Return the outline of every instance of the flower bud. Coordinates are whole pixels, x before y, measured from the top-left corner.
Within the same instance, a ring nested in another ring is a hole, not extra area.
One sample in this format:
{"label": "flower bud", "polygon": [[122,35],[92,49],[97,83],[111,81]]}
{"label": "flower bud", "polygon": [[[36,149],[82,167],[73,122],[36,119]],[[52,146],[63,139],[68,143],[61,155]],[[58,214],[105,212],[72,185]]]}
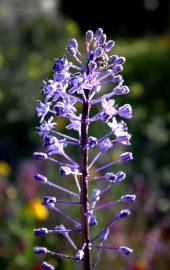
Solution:
{"label": "flower bud", "polygon": [[90,215],[89,224],[90,226],[94,226],[98,224],[97,220],[95,215]]}
{"label": "flower bud", "polygon": [[113,83],[119,83],[123,81],[123,79],[121,75],[117,75],[113,77],[112,80]]}
{"label": "flower bud", "polygon": [[94,51],[94,57],[96,58],[100,57],[103,53],[103,48],[99,47],[97,47]]}
{"label": "flower bud", "polygon": [[106,38],[107,38],[105,34],[102,35],[98,38],[98,42],[100,46],[104,46],[106,42]]}
{"label": "flower bud", "polygon": [[105,241],[106,240],[108,236],[110,231],[109,228],[105,228],[107,229],[103,229],[100,234],[99,237],[101,241]]}
{"label": "flower bud", "polygon": [[126,153],[122,153],[119,158],[120,160],[120,162],[128,161],[133,159],[133,156],[131,152],[124,152]]}
{"label": "flower bud", "polygon": [[47,248],[38,246],[33,248],[33,252],[36,254],[46,254],[48,252]]}
{"label": "flower bud", "polygon": [[40,174],[36,174],[34,177],[36,181],[43,183],[45,183],[49,180],[46,179],[48,178]]}
{"label": "flower bud", "polygon": [[35,236],[44,235],[48,234],[48,229],[46,228],[36,228],[38,229],[34,229],[34,234]]}
{"label": "flower bud", "polygon": [[129,88],[126,86],[124,86],[120,85],[122,86],[118,86],[114,88],[112,93],[115,95],[129,94],[127,93],[129,93]]}
{"label": "flower bud", "polygon": [[127,194],[128,195],[121,196],[121,199],[122,201],[133,202],[136,200],[136,195],[135,194],[131,195]]}
{"label": "flower bud", "polygon": [[105,175],[105,179],[106,179],[112,183],[113,183],[117,182],[115,181],[116,179],[116,175],[112,173],[107,172]]}
{"label": "flower bud", "polygon": [[92,148],[96,146],[97,142],[97,138],[90,136],[88,139],[88,144],[90,148]]}
{"label": "flower bud", "polygon": [[95,33],[96,40],[97,39],[99,39],[103,34],[103,29],[102,28],[98,28]]}
{"label": "flower bud", "polygon": [[120,182],[124,180],[126,177],[126,173],[123,172],[121,171],[117,173],[116,176],[116,182]]}
{"label": "flower bud", "polygon": [[49,207],[50,208],[55,207],[56,199],[55,197],[51,196],[45,196],[43,199],[43,205]]}
{"label": "flower bud", "polygon": [[113,73],[116,74],[120,73],[123,69],[123,66],[121,65],[117,65],[113,67],[112,70]]}
{"label": "flower bud", "polygon": [[118,57],[117,55],[111,55],[109,58],[109,64],[113,64]]}
{"label": "flower bud", "polygon": [[51,266],[53,265],[46,263],[48,262],[43,262],[41,265],[43,269],[44,270],[55,270],[54,266]]}
{"label": "flower bud", "polygon": [[132,254],[133,250],[125,246],[120,246],[119,249],[119,251],[121,254],[130,255]]}
{"label": "flower bud", "polygon": [[115,60],[114,64],[117,65],[117,64],[121,64],[121,65],[125,63],[126,59],[125,57],[119,57],[116,59]]}
{"label": "flower bud", "polygon": [[72,172],[70,167],[66,166],[61,166],[59,171],[60,175],[62,175],[67,176],[65,175],[70,175],[71,173]]}
{"label": "flower bud", "polygon": [[66,49],[67,51],[70,55],[71,56],[76,56],[76,52],[75,48],[68,46]]}
{"label": "flower bud", "polygon": [[123,106],[119,107],[118,112],[119,116],[129,119],[133,117],[132,114],[132,108],[130,104],[124,104]]}
{"label": "flower bud", "polygon": [[48,158],[46,157],[48,157],[46,153],[39,152],[35,152],[34,151],[33,156],[36,160],[44,160]]}
{"label": "flower bud", "polygon": [[78,44],[76,39],[74,38],[72,39],[70,39],[69,43],[70,47],[74,48],[75,49],[79,48],[78,47]]}
{"label": "flower bud", "polygon": [[125,209],[123,210],[122,210],[115,216],[119,219],[121,219],[126,217],[130,215],[130,213],[129,209]]}
{"label": "flower bud", "polygon": [[89,30],[86,32],[86,43],[89,44],[90,44],[92,40],[94,35],[93,31]]}
{"label": "flower bud", "polygon": [[75,255],[75,260],[78,261],[82,261],[84,257],[84,251],[82,250],[78,250],[76,254]]}
{"label": "flower bud", "polygon": [[109,40],[106,44],[106,46],[105,47],[107,52],[111,50],[115,44],[116,43],[112,40]]}

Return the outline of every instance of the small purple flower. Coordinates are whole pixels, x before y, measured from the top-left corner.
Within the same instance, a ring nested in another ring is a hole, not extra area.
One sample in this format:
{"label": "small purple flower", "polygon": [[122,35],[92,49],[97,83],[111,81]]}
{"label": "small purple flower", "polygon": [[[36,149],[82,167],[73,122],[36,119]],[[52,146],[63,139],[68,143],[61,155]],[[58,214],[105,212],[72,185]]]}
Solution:
{"label": "small purple flower", "polygon": [[116,182],[120,182],[124,180],[126,177],[126,173],[123,172],[121,171],[117,173],[116,176]]}
{"label": "small purple flower", "polygon": [[103,99],[102,102],[102,109],[103,107],[102,111],[102,115],[103,114],[110,116],[113,116],[117,114],[117,109],[116,111],[114,104],[115,106],[115,100],[109,100]]}
{"label": "small purple flower", "polygon": [[90,215],[89,225],[91,226],[95,226],[99,224],[98,223],[95,215],[91,214],[93,215]]}
{"label": "small purple flower", "polygon": [[129,88],[126,86],[121,85],[116,87],[115,87],[112,92],[114,95],[118,95],[127,94],[129,93]]}
{"label": "small purple flower", "polygon": [[48,207],[51,208],[55,207],[56,199],[54,196],[45,196],[43,199],[43,205]]}
{"label": "small purple flower", "polygon": [[79,94],[82,94],[83,92],[85,78],[84,75],[79,72],[75,73],[70,79],[70,83],[71,87],[69,90],[69,93],[72,94],[76,92]]}
{"label": "small purple flower", "polygon": [[116,65],[121,64],[121,65],[125,63],[126,59],[125,57],[117,57],[119,58],[115,59],[114,64]]}
{"label": "small purple flower", "polygon": [[108,138],[104,140],[99,144],[100,151],[105,152],[109,150],[113,147],[113,145],[110,139]]}
{"label": "small purple flower", "polygon": [[47,248],[43,247],[34,247],[33,250],[34,253],[37,254],[46,254],[48,252]]}
{"label": "small purple flower", "polygon": [[99,237],[102,242],[106,240],[108,237],[110,231],[109,228],[104,228],[106,229],[102,230],[99,236]]}
{"label": "small purple flower", "polygon": [[34,229],[34,234],[35,236],[44,235],[48,234],[48,229],[46,228],[36,228],[38,229]]}
{"label": "small purple flower", "polygon": [[53,70],[57,72],[61,72],[65,70],[66,68],[66,71],[69,67],[69,63],[66,55],[65,55],[62,57],[56,58],[55,60],[55,64],[53,66]]}
{"label": "small purple flower", "polygon": [[43,137],[43,136],[47,135],[55,128],[56,128],[57,125],[54,121],[53,123],[54,118],[51,116],[46,122],[45,120],[39,124],[41,125],[36,129],[38,130],[38,134]]}
{"label": "small purple flower", "polygon": [[134,202],[136,199],[136,195],[135,194],[131,195],[128,194],[128,195],[121,196],[121,200],[124,201]]}
{"label": "small purple flower", "polygon": [[92,42],[94,34],[91,30],[90,30],[86,32],[86,43],[89,44]]}
{"label": "small purple flower", "polygon": [[116,43],[112,40],[110,40],[106,43],[105,48],[107,53],[108,52],[112,49],[115,44]]}
{"label": "small purple flower", "polygon": [[44,118],[48,113],[49,112],[51,103],[50,102],[44,103],[43,102],[38,100],[37,103],[36,110],[37,116],[41,118],[40,122],[41,122],[45,119]]}
{"label": "small purple flower", "polygon": [[61,166],[60,169],[59,173],[61,174],[59,175],[62,175],[67,176],[65,175],[70,175],[72,172],[71,168],[67,166]]}
{"label": "small purple flower", "polygon": [[121,162],[128,161],[133,159],[133,156],[131,152],[124,152],[126,153],[122,153],[119,158]]}
{"label": "small purple flower", "polygon": [[116,217],[119,219],[121,219],[126,217],[130,215],[130,213],[129,209],[126,209],[122,210],[118,213]]}
{"label": "small purple flower", "polygon": [[49,180],[46,179],[48,178],[40,174],[36,174],[34,177],[36,181],[40,182],[45,183]]}
{"label": "small purple flower", "polygon": [[132,109],[131,105],[127,104],[124,105],[120,107],[119,106],[118,113],[121,117],[123,117],[129,119],[133,117],[132,114]]}
{"label": "small purple flower", "polygon": [[129,248],[124,246],[120,246],[119,249],[119,251],[121,254],[130,255],[132,254],[133,250]]}
{"label": "small purple flower", "polygon": [[80,117],[76,119],[74,118],[70,118],[70,124],[65,127],[68,129],[72,129],[78,131],[80,134],[81,124],[80,120],[81,116],[78,116]]}
{"label": "small purple flower", "polygon": [[63,155],[64,153],[64,149],[63,151],[64,144],[63,140],[59,140],[55,137],[52,137],[51,143],[47,146],[47,151],[48,155],[58,154]]}
{"label": "small purple flower", "polygon": [[48,158],[46,157],[48,157],[46,153],[39,152],[35,152],[34,151],[33,156],[36,160],[44,160]]}
{"label": "small purple flower", "polygon": [[43,262],[41,265],[43,269],[44,270],[55,270],[54,266],[53,266],[50,264],[46,262]]}
{"label": "small purple flower", "polygon": [[70,47],[72,47],[76,49],[78,48],[78,43],[76,39],[74,38],[72,39],[70,39],[69,42]]}
{"label": "small purple flower", "polygon": [[84,257],[84,253],[83,250],[78,250],[76,254],[75,255],[75,260],[78,261],[82,261]]}
{"label": "small purple flower", "polygon": [[88,139],[88,146],[91,148],[95,147],[97,143],[97,138],[90,136]]}
{"label": "small purple flower", "polygon": [[111,182],[114,183],[116,179],[116,175],[112,173],[107,172],[105,175],[105,179],[106,179]]}

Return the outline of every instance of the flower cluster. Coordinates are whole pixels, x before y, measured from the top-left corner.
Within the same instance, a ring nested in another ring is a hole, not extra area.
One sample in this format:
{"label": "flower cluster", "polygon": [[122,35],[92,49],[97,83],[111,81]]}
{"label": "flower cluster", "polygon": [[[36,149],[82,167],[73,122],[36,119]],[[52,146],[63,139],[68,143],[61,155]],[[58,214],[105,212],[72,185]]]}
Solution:
{"label": "flower cluster", "polygon": [[[131,255],[132,250],[126,246],[110,247],[104,245],[109,233],[112,224],[129,215],[130,211],[125,209],[116,214],[106,226],[93,237],[90,234],[90,227],[98,224],[95,211],[120,202],[134,202],[136,198],[134,194],[129,194],[122,196],[118,199],[98,205],[101,196],[116,184],[122,181],[126,178],[126,174],[122,171],[114,172],[107,171],[108,168],[112,168],[114,164],[128,161],[133,159],[132,152],[123,152],[117,159],[92,170],[91,168],[97,161],[106,152],[111,150],[113,146],[117,144],[130,145],[130,140],[131,136],[128,132],[127,124],[123,120],[132,118],[132,110],[131,105],[127,104],[119,106],[113,97],[129,93],[129,88],[123,84],[124,80],[120,74],[123,69],[125,58],[115,55],[108,55],[114,46],[114,41],[108,40],[102,29],[98,28],[94,34],[91,30],[86,32],[85,42],[86,44],[86,56],[81,53],[76,39],[71,39],[66,49],[68,57],[65,55],[56,59],[53,68],[53,78],[43,82],[41,92],[44,97],[43,101],[37,100],[36,113],[40,120],[40,124],[37,130],[42,140],[42,144],[44,148],[44,152],[35,152],[33,155],[36,160],[46,160],[58,165],[58,170],[61,176],[65,176],[69,175],[74,178],[77,189],[77,193],[69,190],[52,182],[46,177],[40,174],[35,174],[35,180],[60,191],[77,200],[57,200],[57,198],[52,196],[45,196],[42,201],[43,205],[48,208],[64,217],[64,218],[76,228],[66,229],[63,223],[51,229],[43,228],[38,228],[33,231],[36,236],[43,235],[50,233],[60,233],[65,237],[75,251],[75,255],[71,256],[51,251],[44,247],[36,247],[32,250],[37,254],[50,254],[53,256],[71,259],[78,261],[82,261],[86,270],[91,269],[91,265],[95,269],[99,256],[98,252],[92,263],[90,261],[90,250],[93,248],[99,251],[102,249],[107,250],[117,251],[121,254]],[[98,138],[88,135],[88,128],[90,124],[98,121],[102,122],[111,130],[105,135]],[[72,205],[79,205],[81,212],[81,217],[80,222],[74,219],[57,207],[57,203]],[[57,117],[61,117],[66,118],[68,123],[64,128],[78,132],[76,138],[57,131],[57,125],[55,121]],[[67,146],[71,144],[80,149],[80,162],[76,162],[67,152]],[[97,183],[100,179],[106,181],[106,186],[101,189],[94,189],[91,198],[89,198],[88,189],[88,185],[93,182]],[[82,245],[78,247],[70,235],[73,231],[82,235]],[[98,149],[97,153],[93,158],[87,165],[88,155],[88,151],[93,151],[94,147]],[[100,108],[97,114],[89,114],[90,109],[98,103]],[[54,270],[53,266],[46,262],[42,262],[42,268],[45,270]],[[105,173],[100,176],[93,177],[92,174],[102,171]],[[106,84],[111,89],[108,93],[106,90]],[[98,245],[93,242],[99,241]]]}

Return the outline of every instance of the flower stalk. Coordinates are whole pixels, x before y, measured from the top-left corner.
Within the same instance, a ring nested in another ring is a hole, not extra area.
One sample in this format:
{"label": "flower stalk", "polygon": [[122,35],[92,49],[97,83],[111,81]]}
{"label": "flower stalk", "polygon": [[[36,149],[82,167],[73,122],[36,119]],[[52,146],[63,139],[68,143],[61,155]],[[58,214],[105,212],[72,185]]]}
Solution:
{"label": "flower stalk", "polygon": [[85,90],[85,93],[86,99],[83,103],[82,113],[81,128],[81,137],[80,150],[81,148],[80,155],[80,170],[82,175],[81,176],[81,217],[82,233],[82,237],[84,245],[84,262],[83,260],[84,265],[84,269],[89,270],[91,269],[90,255],[89,244],[89,236],[88,215],[88,184],[87,177],[88,173],[87,169],[88,165],[88,151],[87,147],[88,135],[88,127],[87,120],[89,116],[89,109],[88,94],[89,90]]}
{"label": "flower stalk", "polygon": [[[69,259],[82,263],[84,270],[95,270],[103,249],[122,254],[130,255],[133,251],[125,246],[115,247],[105,246],[104,243],[108,237],[113,224],[130,215],[129,209],[121,210],[118,214],[110,218],[102,230],[97,229],[99,223],[95,214],[98,210],[113,206],[120,202],[125,203],[134,202],[137,197],[133,194],[122,195],[119,199],[100,203],[98,204],[102,196],[117,184],[122,182],[126,177],[126,173],[114,170],[114,165],[132,160],[133,156],[131,152],[122,152],[117,159],[114,159],[101,164],[102,158],[116,145],[129,146],[131,136],[128,132],[127,124],[119,118],[127,120],[132,118],[132,109],[130,104],[125,104],[119,107],[115,99],[110,99],[114,96],[128,94],[129,88],[125,85],[123,85],[124,81],[120,73],[123,69],[125,58],[114,55],[108,55],[114,45],[114,41],[108,40],[100,27],[94,33],[90,30],[86,32],[86,56],[82,55],[78,47],[78,42],[74,38],[69,41],[69,45],[66,49],[70,57],[65,55],[56,59],[53,68],[53,78],[43,82],[41,92],[44,97],[44,101],[37,100],[36,112],[40,123],[37,131],[42,140],[42,144],[43,148],[42,152],[35,152],[32,157],[42,162],[51,162],[56,168],[60,176],[73,178],[77,193],[71,190],[59,185],[42,174],[37,173],[34,178],[38,182],[64,194],[61,199],[51,196],[44,196],[42,202],[43,205],[54,212],[67,222],[50,229],[46,228],[40,228],[34,229],[34,235],[42,237],[48,234],[62,235],[75,252],[73,256],[62,254],[57,251],[50,251],[45,247],[35,247],[32,251],[36,254],[46,254],[64,259]],[[95,137],[89,131],[90,124],[101,122],[111,130],[104,135]],[[68,130],[72,130],[76,131],[78,135],[74,137],[57,130],[57,125],[55,121],[57,117],[65,118],[69,123],[64,127]],[[80,152],[79,160],[76,162],[66,148],[70,145]],[[92,195],[89,194],[89,185],[94,182],[97,185],[102,181],[107,184],[102,188],[96,188],[92,190]],[[54,266],[45,261],[41,265],[43,270],[55,270]],[[106,93],[106,89],[101,88],[109,83],[114,85],[110,93]],[[72,217],[73,212],[77,213],[77,208],[80,208],[80,216],[76,218]],[[66,210],[71,209],[69,215],[57,206],[61,206],[65,205]],[[81,239],[81,243],[77,242],[76,236],[77,232]],[[91,108],[97,104],[98,108],[97,112]],[[94,233],[92,238],[91,231],[94,226]],[[93,257],[92,249],[96,250]],[[113,171],[107,171],[110,167]],[[99,243],[95,243],[96,239]]]}

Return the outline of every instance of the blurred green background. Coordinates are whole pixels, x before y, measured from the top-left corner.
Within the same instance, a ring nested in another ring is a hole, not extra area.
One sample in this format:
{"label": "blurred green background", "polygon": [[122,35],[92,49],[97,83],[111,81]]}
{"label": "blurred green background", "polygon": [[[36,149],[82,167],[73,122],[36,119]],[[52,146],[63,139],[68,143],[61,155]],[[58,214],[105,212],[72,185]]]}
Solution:
{"label": "blurred green background", "polygon": [[[124,102],[131,103],[134,109],[134,117],[129,123],[129,131],[133,134],[132,143],[128,150],[133,151],[135,159],[123,167],[128,173],[128,177],[125,182],[111,191],[110,196],[118,198],[121,194],[133,192],[137,194],[137,201],[133,206],[131,218],[113,226],[111,235],[107,244],[119,245],[124,244],[132,247],[135,251],[133,256],[126,258],[115,254],[103,252],[99,269],[132,270],[168,270],[170,263],[169,251],[170,247],[170,203],[169,199],[170,187],[170,165],[169,160],[170,144],[169,140],[170,128],[170,21],[170,1],[166,0],[112,1],[95,1],[15,0],[0,0],[0,113],[1,117],[0,126],[0,269],[7,270],[40,270],[40,263],[43,258],[37,257],[32,253],[32,246],[40,243],[69,253],[70,249],[61,236],[34,239],[33,232],[33,227],[50,226],[61,223],[60,217],[51,215],[41,204],[40,195],[46,194],[45,190],[36,184],[33,179],[34,172],[43,172],[54,177],[55,173],[54,168],[42,162],[37,162],[32,159],[32,152],[41,149],[41,142],[35,131],[37,120],[34,113],[36,100],[40,95],[41,81],[50,77],[52,73],[51,68],[55,57],[62,55],[70,37],[77,37],[83,45],[83,35],[86,29],[94,29],[101,26],[116,43],[113,53],[125,56],[127,60],[123,74],[126,84],[130,86],[131,91],[129,95],[119,99],[119,104]],[[75,264],[49,258],[49,262],[53,262],[57,269],[81,269]],[[118,207],[111,208],[99,219],[103,222],[115,213]],[[63,130],[63,122],[59,120],[58,125],[59,129]],[[94,130],[94,134],[98,135],[98,130]]]}

